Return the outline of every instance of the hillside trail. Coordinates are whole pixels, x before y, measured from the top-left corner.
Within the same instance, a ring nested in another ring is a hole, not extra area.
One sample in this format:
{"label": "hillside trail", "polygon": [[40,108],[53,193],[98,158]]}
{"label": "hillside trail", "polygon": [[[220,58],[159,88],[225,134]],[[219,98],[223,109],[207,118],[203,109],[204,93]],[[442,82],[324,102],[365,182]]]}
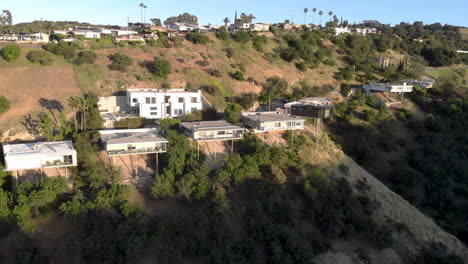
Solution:
{"label": "hillside trail", "polygon": [[[425,215],[400,196],[392,191],[379,180],[357,164],[353,159],[346,155],[330,140],[326,134],[322,134],[309,145],[305,147],[300,151],[300,155],[306,160],[313,165],[324,169],[331,178],[335,179],[344,178],[348,180],[353,187],[355,192],[359,192],[356,188],[356,183],[362,179],[367,182],[370,189],[366,194],[369,198],[380,203],[380,207],[374,211],[372,218],[378,223],[383,224],[387,224],[387,220],[391,220],[396,223],[403,224],[406,228],[398,232],[393,230],[392,235],[395,242],[393,248],[399,253],[403,255],[416,256],[426,246],[432,243],[440,243],[447,246],[449,252],[461,257],[468,264],[468,249],[459,239],[445,231],[440,227],[429,217]],[[343,170],[344,166],[348,169]]]}

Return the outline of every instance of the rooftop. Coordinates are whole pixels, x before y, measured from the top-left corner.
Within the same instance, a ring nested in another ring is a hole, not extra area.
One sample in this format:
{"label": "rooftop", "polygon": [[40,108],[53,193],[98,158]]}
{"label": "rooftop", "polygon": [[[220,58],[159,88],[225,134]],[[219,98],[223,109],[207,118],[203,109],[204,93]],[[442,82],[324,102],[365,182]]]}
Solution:
{"label": "rooftop", "polygon": [[100,132],[102,141],[106,144],[123,144],[138,143],[161,142],[168,142],[166,139],[158,135],[158,130],[155,128],[144,128],[142,129],[129,129],[107,130],[101,130]]}
{"label": "rooftop", "polygon": [[40,142],[17,144],[11,144],[2,146],[4,149],[5,159],[13,158],[26,157],[32,157],[57,156],[73,155],[77,152],[73,149],[72,141],[63,141],[61,142]]}
{"label": "rooftop", "polygon": [[126,90],[130,93],[146,93],[150,92],[163,93],[197,93],[200,91],[186,91],[186,90],[182,88],[178,89],[167,89],[149,88],[134,88],[132,89],[128,89]]}
{"label": "rooftop", "polygon": [[305,119],[298,118],[298,117],[281,114],[274,112],[245,112],[247,113],[243,113],[243,117],[251,120],[263,122],[272,122],[291,121],[305,121]]}
{"label": "rooftop", "polygon": [[243,129],[240,127],[232,124],[223,120],[218,120],[220,121],[210,121],[190,122],[182,122],[180,125],[186,129],[195,131],[209,131],[225,129]]}

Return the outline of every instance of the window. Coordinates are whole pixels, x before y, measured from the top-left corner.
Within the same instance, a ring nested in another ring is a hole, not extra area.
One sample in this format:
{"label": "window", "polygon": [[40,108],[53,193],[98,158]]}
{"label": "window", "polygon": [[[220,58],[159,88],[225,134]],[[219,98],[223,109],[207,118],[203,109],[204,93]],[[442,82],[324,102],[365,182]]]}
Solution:
{"label": "window", "polygon": [[66,155],[68,156],[64,156],[64,163],[69,164],[73,164],[73,156],[71,155]]}
{"label": "window", "polygon": [[165,103],[169,103],[170,99],[170,96],[165,96]]}
{"label": "window", "polygon": [[191,108],[191,112],[196,112],[197,110],[197,108]]}
{"label": "window", "polygon": [[191,97],[191,103],[197,103],[197,97]]}
{"label": "window", "polygon": [[146,104],[150,104],[151,100],[150,96],[149,98],[148,96],[146,99],[145,97]]}
{"label": "window", "polygon": [[156,102],[156,97],[151,97],[151,104],[155,104]]}
{"label": "window", "polygon": [[150,110],[157,110],[157,107],[150,107]]}
{"label": "window", "polygon": [[218,135],[224,135],[227,133],[224,131],[218,131]]}
{"label": "window", "polygon": [[128,145],[127,146],[127,150],[130,150],[128,151],[132,150],[136,150],[136,146],[130,144]]}
{"label": "window", "polygon": [[138,98],[133,98],[132,102],[133,100],[133,103],[138,103]]}
{"label": "window", "polygon": [[179,115],[183,115],[183,110],[181,109],[179,109]]}
{"label": "window", "polygon": [[184,103],[184,98],[183,97],[179,97],[178,100],[179,103]]}
{"label": "window", "polygon": [[178,113],[178,109],[174,109],[174,115],[177,115]]}
{"label": "window", "polygon": [[157,112],[150,112],[150,115],[155,116],[157,115]]}

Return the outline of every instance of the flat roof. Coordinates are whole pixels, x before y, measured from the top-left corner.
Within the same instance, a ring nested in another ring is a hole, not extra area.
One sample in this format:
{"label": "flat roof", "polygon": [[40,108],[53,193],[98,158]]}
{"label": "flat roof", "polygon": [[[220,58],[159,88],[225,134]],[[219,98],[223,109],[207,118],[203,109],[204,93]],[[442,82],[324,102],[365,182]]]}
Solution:
{"label": "flat roof", "polygon": [[243,117],[251,120],[263,122],[272,122],[291,121],[305,121],[305,119],[302,119],[294,116],[284,115],[286,114],[272,113],[270,112],[263,114],[260,112],[256,114],[250,113],[243,115]]}
{"label": "flat roof", "polygon": [[186,129],[191,130],[195,132],[200,131],[214,131],[226,129],[244,129],[240,127],[223,120],[218,120],[220,121],[209,121],[189,122],[182,122],[180,125]]}
{"label": "flat roof", "polygon": [[127,92],[132,93],[147,93],[151,92],[160,93],[198,93],[199,91],[200,90],[194,91],[187,91],[184,89],[167,89],[149,88],[133,88],[131,89],[127,89]]}
{"label": "flat roof", "polygon": [[102,141],[106,144],[124,144],[139,143],[162,142],[168,142],[166,139],[158,135],[158,129],[154,128],[145,128],[141,129],[127,129],[105,130],[98,131],[100,132]]}
{"label": "flat roof", "polygon": [[36,157],[59,156],[72,155],[77,154],[73,147],[72,141],[62,141],[60,142],[38,142],[18,144],[8,144],[3,146],[5,159],[23,158],[30,157]]}

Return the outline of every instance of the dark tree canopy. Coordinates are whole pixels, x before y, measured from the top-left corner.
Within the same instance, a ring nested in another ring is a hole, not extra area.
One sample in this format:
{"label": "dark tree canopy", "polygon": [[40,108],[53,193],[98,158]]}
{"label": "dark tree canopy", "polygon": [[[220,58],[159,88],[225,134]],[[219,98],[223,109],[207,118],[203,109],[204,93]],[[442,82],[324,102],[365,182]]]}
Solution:
{"label": "dark tree canopy", "polygon": [[169,25],[173,23],[179,23],[194,24],[198,24],[198,18],[196,15],[192,15],[188,13],[184,13],[177,16],[170,17],[168,18],[164,21],[164,25]]}

